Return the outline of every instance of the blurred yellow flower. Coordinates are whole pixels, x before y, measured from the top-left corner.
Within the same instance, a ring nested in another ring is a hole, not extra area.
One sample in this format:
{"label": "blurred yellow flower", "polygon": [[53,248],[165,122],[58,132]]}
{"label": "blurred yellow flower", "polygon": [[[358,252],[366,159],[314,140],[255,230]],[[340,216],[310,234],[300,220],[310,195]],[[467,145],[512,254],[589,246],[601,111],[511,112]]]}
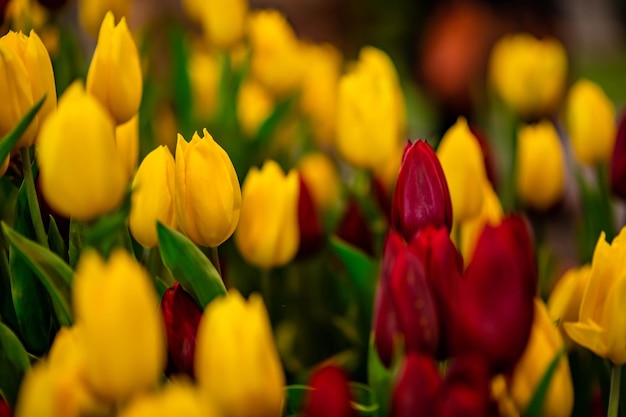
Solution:
{"label": "blurred yellow flower", "polygon": [[456,226],[461,228],[461,237],[460,248],[465,264],[468,265],[472,258],[479,237],[486,225],[495,226],[499,224],[503,217],[503,210],[498,196],[489,181],[484,181],[482,186],[483,200],[482,206],[478,215]]}
{"label": "blurred yellow flower", "polygon": [[553,124],[546,119],[537,124],[521,126],[518,131],[516,171],[517,193],[521,200],[527,205],[538,210],[547,210],[562,199],[565,186],[565,171],[563,151],[558,134]]}
{"label": "blurred yellow flower", "polygon": [[102,22],[95,51],[90,64],[87,76],[86,87],[87,91],[98,99],[109,112],[118,125],[125,122],[138,112],[142,94],[142,72],[138,52],[124,17],[122,17],[118,25],[114,25],[114,15],[109,11]]}
{"label": "blurred yellow flower", "polygon": [[110,12],[119,17],[127,17],[130,10],[132,0],[78,0],[78,13],[79,21],[83,28],[94,37],[98,35],[98,31],[107,13]]}
{"label": "blurred yellow flower", "polygon": [[48,20],[48,12],[46,8],[41,5],[37,0],[9,0],[5,10],[4,21],[11,23],[11,29],[18,31],[28,31],[32,29],[39,31],[42,29]]}
{"label": "blurred yellow flower", "polygon": [[255,167],[251,168],[243,184],[242,191],[242,204],[240,225],[235,235],[235,242],[244,259],[251,264],[261,268],[270,268],[283,265],[290,261],[296,254],[299,244],[298,208],[299,188],[299,179],[296,171],[291,171],[286,176],[279,165],[271,160],[267,160],[260,171]]}
{"label": "blurred yellow flower", "polygon": [[300,173],[307,185],[318,211],[321,213],[338,205],[340,199],[341,187],[339,175],[336,167],[332,160],[325,154],[321,152],[315,152],[306,155],[299,160],[298,167]]}
{"label": "blurred yellow flower", "polygon": [[161,391],[156,394],[142,396],[135,399],[117,415],[120,417],[152,417],[157,416],[180,417],[208,417],[219,416],[212,407],[210,401],[204,398],[196,387],[186,382],[170,382]]}
{"label": "blurred yellow flower", "polygon": [[615,107],[611,101],[597,84],[585,79],[581,79],[571,88],[567,98],[565,120],[575,157],[581,163],[587,165],[595,165],[608,162],[611,157],[616,136]]}
{"label": "blurred yellow flower", "polygon": [[227,48],[232,46],[243,38],[248,8],[248,0],[203,0],[200,9],[201,14],[200,18],[205,35],[210,44],[215,45],[220,48]]}
{"label": "blurred yellow flower", "polygon": [[179,133],[177,143],[175,165],[175,206],[176,220],[182,232],[197,244],[212,247],[217,247],[232,235],[238,224],[242,201],[238,178],[232,163],[228,155],[204,128],[204,135],[201,139],[196,131],[189,144]]}
{"label": "blurred yellow flower", "polygon": [[274,108],[274,100],[270,93],[262,85],[255,81],[248,79],[242,83],[239,89],[237,99],[237,115],[243,131],[248,137],[255,137],[262,124],[271,114]]}
{"label": "blurred yellow flower", "polygon": [[491,82],[505,103],[523,116],[529,117],[545,114],[555,110],[564,92],[568,65],[566,51],[560,42],[554,39],[539,40],[529,34],[519,33],[502,37],[495,45],[491,53],[489,68]]}
{"label": "blurred yellow flower", "polygon": [[155,288],[147,272],[125,251],[116,248],[106,262],[95,251],[89,250],[82,252],[73,281],[72,296],[76,321],[81,326],[81,338],[84,348],[85,376],[89,385],[99,397],[112,401],[121,401],[133,395],[156,385],[165,365],[166,355],[165,332]]}
{"label": "blurred yellow flower", "polygon": [[247,303],[238,292],[233,289],[226,297],[215,299],[206,308],[198,328],[195,362],[195,372],[201,390],[211,396],[222,413],[230,417],[274,417],[281,414],[281,409],[285,380],[279,356],[275,346],[270,323],[263,301],[259,295],[252,294]]}
{"label": "blurred yellow flower", "polygon": [[142,245],[146,247],[155,247],[158,242],[156,223],[158,221],[171,228],[176,228],[176,220],[174,207],[175,161],[168,148],[164,146],[159,146],[147,155],[143,160],[135,176],[132,187],[131,206],[129,221],[130,230],[134,238]]}
{"label": "blurred yellow flower", "polygon": [[52,208],[62,215],[86,221],[111,211],[121,203],[127,186],[128,178],[126,170],[115,143],[115,127],[107,112],[96,99],[86,93],[81,83],[77,81],[69,87],[59,101],[58,110],[49,117],[42,126],[37,149],[37,156],[40,168],[40,178],[43,195]]}
{"label": "blurred yellow flower", "polygon": [[136,113],[130,120],[116,127],[115,138],[118,152],[126,169],[128,179],[132,178],[137,166],[139,154],[139,117]]}
{"label": "blurred yellow flower", "polygon": [[206,121],[211,120],[214,116],[219,104],[218,101],[220,77],[220,66],[215,56],[202,48],[194,46],[189,57],[188,69],[192,91],[193,109],[196,118]]}

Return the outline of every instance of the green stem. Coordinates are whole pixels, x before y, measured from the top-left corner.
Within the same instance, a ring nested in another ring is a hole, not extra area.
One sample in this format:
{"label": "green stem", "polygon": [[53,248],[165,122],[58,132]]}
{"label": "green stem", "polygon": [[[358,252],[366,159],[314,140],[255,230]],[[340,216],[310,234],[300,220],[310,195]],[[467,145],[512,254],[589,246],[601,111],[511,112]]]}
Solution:
{"label": "green stem", "polygon": [[216,247],[210,247],[210,259],[213,265],[222,279],[223,279],[219,259],[218,248]]}
{"label": "green stem", "polygon": [[616,366],[614,365],[611,372],[611,378],[610,393],[608,407],[607,417],[614,417],[618,416],[619,404],[620,393],[621,375],[621,365]]}
{"label": "green stem", "polygon": [[32,222],[38,242],[43,246],[48,247],[48,241],[42,219],[36,192],[33,174],[32,174],[30,153],[28,148],[21,148],[21,154],[23,166],[24,179],[26,188],[27,200]]}

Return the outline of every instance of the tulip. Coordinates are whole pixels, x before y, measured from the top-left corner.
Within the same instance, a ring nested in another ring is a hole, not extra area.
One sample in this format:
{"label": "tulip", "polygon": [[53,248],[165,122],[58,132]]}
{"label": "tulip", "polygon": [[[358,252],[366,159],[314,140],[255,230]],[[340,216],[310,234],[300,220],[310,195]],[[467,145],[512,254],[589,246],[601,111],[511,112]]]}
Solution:
{"label": "tulip", "polygon": [[490,183],[487,181],[483,183],[483,203],[480,213],[476,216],[464,222],[460,227],[461,242],[460,249],[467,264],[471,260],[476,246],[476,243],[485,225],[496,226],[503,219],[503,210],[498,196]]}
{"label": "tulip", "polygon": [[317,417],[321,416],[332,417],[353,417],[357,415],[351,405],[351,397],[350,388],[348,384],[348,377],[342,369],[334,365],[327,365],[316,370],[310,378],[309,383],[311,390],[304,401],[304,408],[303,417]]}
{"label": "tulip", "polygon": [[174,203],[175,161],[168,148],[162,145],[151,152],[145,157],[136,173],[132,186],[131,209],[129,220],[129,228],[134,238],[142,245],[149,248],[156,246],[158,242],[156,223],[160,222],[171,228],[176,228],[176,221]]}
{"label": "tulip", "polygon": [[175,169],[175,207],[176,219],[181,231],[197,244],[212,247],[217,247],[230,237],[238,225],[242,202],[241,191],[236,172],[228,155],[214,140],[205,128],[204,135],[201,139],[196,131],[188,144],[179,133],[177,143]]}
{"label": "tulip", "polygon": [[248,11],[248,0],[210,0],[202,2],[201,11],[200,9],[202,26],[209,43],[221,48],[227,48],[232,46],[242,38],[244,34],[245,22]]}
{"label": "tulip", "polygon": [[116,16],[127,16],[129,13],[131,5],[131,0],[79,0],[78,5],[78,15],[81,26],[94,37],[98,35],[98,30],[101,26],[103,19],[106,20],[106,14],[109,12]]}
{"label": "tulip", "polygon": [[339,175],[336,167],[332,160],[325,154],[320,152],[315,152],[303,156],[298,163],[298,167],[300,174],[306,183],[312,196],[317,209],[321,213],[336,206],[340,198],[341,188]]}
{"label": "tulip", "polygon": [[626,199],[626,115],[623,115],[620,121],[610,164],[610,181],[611,189],[614,194],[622,199]]}
{"label": "tulip", "polygon": [[357,202],[354,198],[350,198],[347,203],[344,213],[336,229],[336,235],[346,242],[359,249],[370,256],[374,256],[374,241],[373,233],[362,210]]}
{"label": "tulip", "polygon": [[575,158],[582,164],[592,166],[608,162],[612,154],[616,136],[615,113],[615,106],[598,85],[586,79],[581,79],[571,88],[567,98],[565,114],[565,120]]}
{"label": "tulip", "polygon": [[607,358],[615,365],[621,365],[626,363],[626,330],[625,317],[621,313],[624,301],[622,297],[626,283],[626,276],[623,272],[626,266],[626,228],[623,228],[611,244],[607,244],[603,231],[596,245],[592,260],[591,269],[580,307],[578,321],[564,323],[564,329],[573,341],[602,357]]}
{"label": "tulip", "polygon": [[199,325],[195,363],[195,372],[201,390],[212,397],[222,413],[232,417],[267,417],[280,415],[285,381],[279,357],[273,340],[269,318],[261,297],[253,293],[247,303],[237,291],[230,291],[228,296],[214,300],[207,306]]}
{"label": "tulip", "polygon": [[269,92],[261,85],[257,82],[252,80],[247,80],[240,86],[237,97],[237,116],[244,133],[250,137],[255,137],[260,127],[271,114],[274,108],[274,100]]}
{"label": "tulip", "polygon": [[300,232],[299,247],[297,257],[305,257],[313,254],[317,252],[321,249],[323,242],[323,237],[319,218],[315,208],[312,196],[308,186],[302,176],[299,176],[298,220],[298,227]]}
{"label": "tulip", "polygon": [[479,214],[483,203],[483,184],[486,180],[485,168],[479,142],[471,132],[465,119],[461,116],[455,124],[445,134],[440,143],[437,153],[440,162],[448,185],[455,222],[463,222],[474,217]]}
{"label": "tulip", "polygon": [[499,40],[493,48],[490,59],[489,68],[489,77],[497,92],[506,104],[525,117],[534,117],[548,113],[555,110],[562,96],[565,86],[567,74],[567,57],[565,49],[559,41],[552,39],[539,40],[528,34],[521,33],[506,36]]}
{"label": "tulip", "polygon": [[98,99],[109,112],[117,124],[122,124],[129,120],[138,112],[142,93],[142,72],[138,52],[124,17],[115,26],[113,13],[107,12],[101,25],[97,43],[87,75],[86,86],[87,91]]}
{"label": "tulip", "polygon": [[516,172],[517,182],[517,192],[523,202],[534,209],[541,210],[546,210],[558,202],[563,196],[565,185],[565,165],[563,152],[556,129],[551,122],[544,120],[538,124],[523,126],[518,131]]}
{"label": "tulip", "polygon": [[428,356],[415,353],[409,353],[404,359],[398,371],[397,377],[394,383],[392,393],[390,417],[434,416],[436,397],[441,384],[441,378],[432,359]]}
{"label": "tulip", "polygon": [[393,197],[391,216],[392,223],[397,230],[401,231],[406,240],[410,240],[417,231],[428,225],[432,225],[436,227],[444,227],[450,230],[452,226],[452,204],[445,176],[436,154],[426,142],[418,141],[412,144],[407,141]]}
{"label": "tulip", "polygon": [[83,252],[77,266],[72,288],[72,297],[76,321],[81,323],[85,362],[85,377],[90,386],[97,395],[110,401],[121,401],[136,393],[156,385],[165,365],[166,353],[165,336],[163,322],[158,310],[158,301],[151,278],[147,273],[126,251],[115,249],[106,262],[95,252],[89,251]]}
{"label": "tulip", "polygon": [[37,34],[31,29],[29,36],[23,34],[10,31],[0,39],[0,73],[4,79],[0,86],[0,96],[5,97],[0,109],[0,137],[4,136],[11,131],[32,107],[45,95],[46,99],[37,115],[23,134],[16,145],[16,149],[30,146],[34,143],[43,122],[55,109],[57,104],[55,81],[51,62],[48,52]]}
{"label": "tulip", "polygon": [[219,103],[219,87],[221,74],[220,67],[217,57],[201,48],[196,46],[191,50],[187,67],[191,88],[193,108],[195,117],[201,120],[210,120],[215,116]]}
{"label": "tulip", "polygon": [[240,225],[235,236],[235,242],[244,259],[251,264],[261,268],[270,268],[287,264],[295,255],[299,246],[300,234],[298,226],[298,214],[299,178],[297,171],[291,171],[286,176],[279,165],[271,160],[267,160],[259,171],[256,167],[251,168],[244,182],[242,189],[242,204]]}
{"label": "tulip", "polygon": [[578,321],[580,307],[591,269],[590,265],[585,265],[581,267],[569,269],[557,282],[550,294],[548,301],[548,311],[551,319],[560,325],[566,322],[574,322]]}
{"label": "tulip", "polygon": [[115,126],[105,110],[96,99],[86,93],[79,82],[74,82],[66,91],[60,100],[58,110],[47,119],[41,129],[38,144],[37,155],[40,168],[40,178],[43,195],[52,209],[64,216],[86,221],[111,211],[121,203],[127,187],[127,173],[115,143]]}
{"label": "tulip", "polygon": [[139,152],[139,126],[138,113],[127,122],[116,127],[115,135],[116,145],[126,169],[129,180],[133,175],[137,167]]}
{"label": "tulip", "polygon": [[212,406],[211,402],[202,397],[197,388],[187,383],[171,382],[164,387],[159,393],[151,395],[139,397],[126,406],[118,415],[120,417],[148,417],[160,415],[172,417],[217,417],[218,415]]}
{"label": "tulip", "polygon": [[13,415],[11,408],[7,401],[4,398],[0,396],[0,417],[12,417]]}

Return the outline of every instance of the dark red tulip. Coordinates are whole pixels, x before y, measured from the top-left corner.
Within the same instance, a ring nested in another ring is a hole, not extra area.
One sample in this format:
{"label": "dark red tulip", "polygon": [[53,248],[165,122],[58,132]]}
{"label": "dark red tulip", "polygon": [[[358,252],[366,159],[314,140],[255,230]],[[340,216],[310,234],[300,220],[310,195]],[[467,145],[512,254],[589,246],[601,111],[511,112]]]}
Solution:
{"label": "dark red tulip", "polygon": [[353,417],[357,415],[351,405],[351,394],[347,375],[342,369],[334,365],[327,365],[316,370],[309,379],[309,385],[311,389],[308,393],[305,403],[303,417]]}
{"label": "dark red tulip", "polygon": [[612,192],[621,199],[626,199],[626,112],[620,120],[610,166],[610,184]]}
{"label": "dark red tulip", "polygon": [[412,352],[407,355],[404,360],[399,369],[398,376],[394,384],[392,395],[390,413],[390,417],[400,417],[433,416],[435,411],[436,397],[441,384],[441,379],[436,366],[432,359],[428,356]]}
{"label": "dark red tulip", "polygon": [[300,242],[297,256],[301,258],[309,256],[314,254],[320,250],[323,244],[323,236],[320,223],[314,202],[309,189],[302,175],[299,176],[300,186],[300,190],[298,204],[298,219],[300,234]]}
{"label": "dark red tulip", "polygon": [[452,225],[452,208],[450,195],[444,173],[436,154],[427,142],[417,141],[412,144],[407,141],[393,197],[391,215],[392,225],[401,232],[407,241],[411,239],[416,232],[428,225],[432,225],[436,227],[445,227],[449,231]]}
{"label": "dark red tulip", "polygon": [[349,198],[345,212],[337,228],[336,233],[338,237],[358,248],[370,256],[374,256],[374,252],[373,235],[365,217],[355,198]]}
{"label": "dark red tulip", "polygon": [[172,287],[166,290],[161,301],[161,308],[166,329],[168,348],[168,371],[173,374],[180,373],[194,377],[194,357],[195,353],[197,329],[202,315],[202,311],[197,305],[189,293],[188,294],[177,281]]}
{"label": "dark red tulip", "polygon": [[0,417],[12,417],[13,415],[11,408],[7,401],[0,395]]}

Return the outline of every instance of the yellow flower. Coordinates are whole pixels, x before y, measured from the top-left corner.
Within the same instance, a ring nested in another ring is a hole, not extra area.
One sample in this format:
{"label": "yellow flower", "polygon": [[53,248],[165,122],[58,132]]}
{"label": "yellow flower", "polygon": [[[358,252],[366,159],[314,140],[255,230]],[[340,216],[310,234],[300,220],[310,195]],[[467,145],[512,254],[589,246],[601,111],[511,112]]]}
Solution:
{"label": "yellow flower", "polygon": [[220,66],[215,56],[195,45],[189,58],[188,68],[192,92],[193,108],[195,116],[202,120],[209,120],[214,116],[218,106],[218,102],[220,75]]}
{"label": "yellow flower", "polygon": [[563,151],[560,143],[558,134],[552,123],[546,119],[535,125],[525,125],[518,130],[516,171],[517,192],[522,201],[529,206],[538,210],[547,210],[560,200],[563,196],[565,184],[565,172]]}
{"label": "yellow flower", "polygon": [[523,116],[531,116],[542,115],[555,109],[561,99],[565,86],[567,71],[567,58],[565,50],[559,41],[552,39],[539,40],[528,34],[521,33],[503,37],[496,44],[491,53],[489,70],[491,82],[505,103]]}
{"label": "yellow flower", "polygon": [[487,181],[482,152],[478,140],[471,132],[465,118],[460,117],[455,124],[444,135],[438,148],[437,154],[442,166],[450,192],[453,214],[455,222],[463,222],[474,217],[479,214],[483,203],[483,184]]}
{"label": "yellow flower", "polygon": [[389,59],[382,51],[368,47],[362,49],[358,60],[350,71],[340,79],[337,108],[337,148],[342,157],[353,166],[375,171],[381,168],[396,150],[402,134],[400,127],[404,112],[404,108],[400,106],[397,76]]}
{"label": "yellow flower", "polygon": [[11,31],[0,39],[0,74],[3,80],[0,84],[0,96],[4,97],[0,109],[0,138],[12,130],[34,104],[46,94],[46,99],[38,114],[17,143],[16,149],[30,146],[34,143],[41,125],[45,118],[53,112],[57,104],[55,81],[50,57],[41,40],[35,32],[31,30],[29,36]]}
{"label": "yellow flower", "polygon": [[78,15],[80,23],[85,30],[93,36],[96,36],[105,16],[108,12],[112,12],[116,16],[127,16],[129,12],[132,1],[130,0],[78,0]]}
{"label": "yellow flower", "polygon": [[181,135],[178,135],[175,165],[175,206],[176,220],[182,232],[197,244],[212,247],[217,247],[232,235],[239,221],[241,206],[241,191],[236,173],[228,154],[217,144],[205,128],[204,135],[201,139],[196,132],[188,144]]}
{"label": "yellow flower", "polygon": [[137,166],[139,154],[139,125],[138,114],[135,114],[129,121],[116,127],[115,138],[118,152],[119,152],[127,173],[127,178],[131,179]]}
{"label": "yellow flower", "polygon": [[[541,300],[535,298],[535,316],[528,344],[524,353],[514,369],[510,389],[513,399],[521,411],[525,411],[531,398],[556,354],[562,350],[564,346],[562,337],[548,314],[545,304]],[[567,356],[563,355],[560,359],[549,385],[544,402],[541,415],[545,417],[570,417],[573,406],[573,386]]]}
{"label": "yellow flower", "polygon": [[39,31],[44,28],[44,27],[49,20],[49,14],[47,9],[36,0],[10,0],[6,6],[4,17],[4,21],[11,23],[11,28],[16,31],[26,31],[32,29]]}
{"label": "yellow flower", "polygon": [[552,319],[560,324],[567,322],[578,322],[580,306],[582,301],[584,291],[587,284],[591,269],[589,265],[584,266],[570,269],[561,277],[552,290],[548,302],[548,310]]}
{"label": "yellow flower", "polygon": [[298,168],[312,195],[315,205],[320,213],[337,205],[340,196],[341,188],[339,175],[333,161],[325,154],[320,152],[316,152],[305,155],[298,163]]}
{"label": "yellow flower", "polygon": [[248,10],[248,4],[247,0],[205,0],[200,7],[200,18],[204,32],[209,42],[214,45],[221,48],[227,48],[232,46],[237,42],[243,38],[245,22]]}
{"label": "yellow flower", "polygon": [[599,86],[588,80],[581,78],[571,89],[567,98],[565,120],[575,157],[581,163],[587,165],[595,165],[608,162],[611,157],[616,136],[615,113],[615,107]]}
{"label": "yellow flower", "polygon": [[166,352],[165,331],[154,286],[147,272],[125,251],[116,249],[106,262],[94,251],[82,252],[76,271],[72,288],[73,304],[76,320],[82,326],[81,333],[84,350],[86,378],[90,386],[99,397],[112,401],[121,401],[156,384],[165,364]]}
{"label": "yellow flower", "polygon": [[251,168],[244,182],[242,189],[242,208],[240,225],[235,236],[235,242],[244,259],[251,264],[263,268],[269,268],[286,264],[295,256],[299,243],[298,209],[299,183],[297,171],[290,171],[286,177],[278,164],[271,160],[267,160],[260,171],[255,167]]}
{"label": "yellow flower", "polygon": [[176,222],[174,207],[175,160],[166,146],[159,146],[147,155],[142,162],[135,176],[132,187],[131,208],[129,223],[130,230],[134,238],[142,245],[146,247],[155,247],[158,242],[156,223],[158,221],[171,228],[176,228]]}
{"label": "yellow flower", "polygon": [[302,63],[300,55],[300,46],[297,38],[292,28],[283,15],[276,10],[268,9],[254,12],[248,18],[248,33],[252,50],[251,65],[251,74],[275,95],[282,96],[294,92],[300,83],[302,72]]}
{"label": "yellow flower", "polygon": [[106,111],[95,98],[86,94],[80,82],[75,82],[66,91],[60,100],[58,110],[49,117],[42,126],[38,144],[38,158],[40,169],[40,178],[43,195],[52,208],[62,215],[74,217],[78,220],[90,220],[117,207],[123,199],[128,179],[125,168],[115,144],[114,125]]}
{"label": "yellow flower", "polygon": [[261,297],[253,293],[247,303],[237,291],[231,291],[227,297],[216,299],[207,306],[198,328],[195,362],[195,372],[201,390],[212,397],[221,411],[230,417],[272,417],[280,415],[285,380],[279,357],[273,339],[270,322]]}
{"label": "yellow flower", "polygon": [[482,189],[483,197],[482,207],[478,215],[455,227],[461,227],[461,242],[460,249],[466,265],[471,261],[479,237],[486,225],[495,226],[499,224],[503,217],[503,210],[498,196],[489,181],[484,181]]}
{"label": "yellow flower", "polygon": [[133,400],[127,407],[120,412],[119,417],[150,417],[157,416],[180,417],[208,417],[219,416],[211,406],[210,401],[203,398],[197,388],[185,382],[177,383],[169,382],[163,390],[156,394],[143,396]]}
{"label": "yellow flower", "polygon": [[241,85],[238,92],[237,101],[237,115],[241,126],[244,133],[250,137],[254,137],[258,132],[258,130],[262,124],[270,115],[274,108],[274,101],[272,96],[264,87],[254,80],[246,80]]}
{"label": "yellow flower", "polygon": [[96,97],[107,109],[118,125],[125,122],[138,112],[142,93],[142,75],[138,51],[128,28],[124,16],[116,27],[113,14],[109,11],[102,22],[95,51],[93,55],[87,76],[86,87],[88,92]]}
{"label": "yellow flower", "polygon": [[602,357],[607,358],[615,365],[621,365],[626,363],[626,316],[622,314],[624,302],[626,298],[626,228],[623,228],[619,234],[610,245],[606,242],[604,231],[600,236],[595,249],[592,261],[591,269],[582,299],[577,322],[564,322],[564,329],[573,341]]}

